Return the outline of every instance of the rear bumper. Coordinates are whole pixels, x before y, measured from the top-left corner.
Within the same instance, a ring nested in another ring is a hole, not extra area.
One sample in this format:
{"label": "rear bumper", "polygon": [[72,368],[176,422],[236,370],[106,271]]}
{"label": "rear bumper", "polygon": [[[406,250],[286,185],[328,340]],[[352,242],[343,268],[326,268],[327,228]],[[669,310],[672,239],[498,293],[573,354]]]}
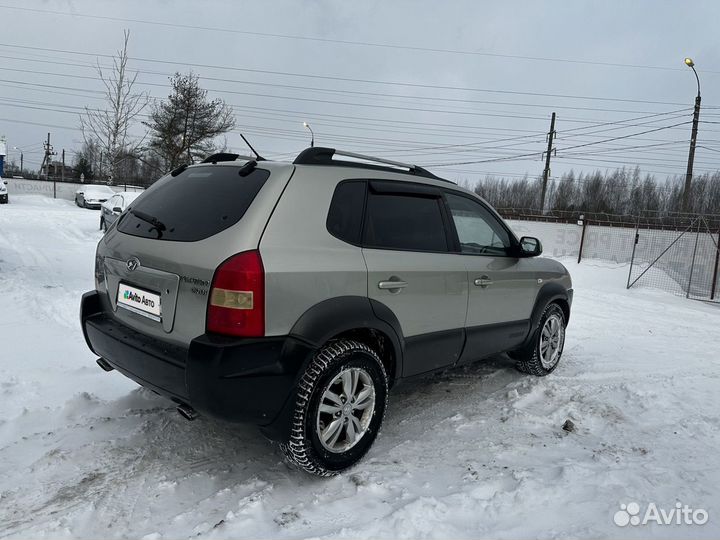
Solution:
{"label": "rear bumper", "polygon": [[268,427],[273,431],[284,427],[274,425],[293,392],[300,369],[313,350],[309,344],[291,337],[273,337],[254,339],[241,339],[210,335],[202,335],[193,340],[188,348],[179,347],[136,331],[120,323],[111,315],[102,312],[97,291],[83,294],[80,314],[83,333],[89,348],[117,370],[133,380],[179,403],[188,404],[198,411],[220,419],[236,422],[246,422]]}

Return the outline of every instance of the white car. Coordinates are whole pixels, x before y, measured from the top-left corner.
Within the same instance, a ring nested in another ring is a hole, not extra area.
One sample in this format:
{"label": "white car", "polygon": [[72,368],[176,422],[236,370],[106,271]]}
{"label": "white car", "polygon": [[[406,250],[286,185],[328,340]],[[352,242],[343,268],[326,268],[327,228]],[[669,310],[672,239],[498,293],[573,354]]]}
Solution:
{"label": "white car", "polygon": [[102,203],[103,203],[112,197],[116,192],[106,185],[87,185],[77,190],[75,196],[75,201],[76,205],[85,208],[100,209]]}
{"label": "white car", "polygon": [[142,195],[142,192],[120,192],[115,194],[109,199],[101,205],[100,228],[101,230],[106,231],[114,222],[138,196]]}
{"label": "white car", "polygon": [[0,204],[6,204],[9,202],[8,195],[7,184],[7,180],[3,180],[1,176],[0,179]]}

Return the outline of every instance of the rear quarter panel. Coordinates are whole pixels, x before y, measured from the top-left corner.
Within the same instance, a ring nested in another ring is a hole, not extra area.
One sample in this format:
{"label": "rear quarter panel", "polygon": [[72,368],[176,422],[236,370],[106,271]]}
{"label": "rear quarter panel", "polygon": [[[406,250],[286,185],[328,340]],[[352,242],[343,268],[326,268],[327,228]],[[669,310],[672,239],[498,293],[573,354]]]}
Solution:
{"label": "rear quarter panel", "polygon": [[260,243],[260,250],[265,271],[266,336],[286,335],[304,312],[321,301],[340,296],[367,296],[366,269],[360,248],[346,243],[334,237],[327,231],[326,224],[327,214],[335,187],[342,179],[362,177],[362,171],[338,171],[333,167],[306,167],[297,165],[295,174],[287,186],[270,220]]}

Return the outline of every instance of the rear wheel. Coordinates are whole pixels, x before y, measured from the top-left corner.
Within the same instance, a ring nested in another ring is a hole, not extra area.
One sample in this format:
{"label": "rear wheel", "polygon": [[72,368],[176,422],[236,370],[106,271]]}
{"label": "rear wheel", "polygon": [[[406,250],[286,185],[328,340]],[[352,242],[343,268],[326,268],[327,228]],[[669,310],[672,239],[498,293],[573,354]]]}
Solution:
{"label": "rear wheel", "polygon": [[544,376],[552,372],[557,366],[562,355],[565,339],[565,314],[558,304],[552,303],[545,308],[530,346],[524,349],[512,352],[511,357],[517,360],[516,366],[519,371],[538,376]]}
{"label": "rear wheel", "polygon": [[282,445],[283,451],[289,460],[309,473],[324,476],[334,475],[358,462],[369,449],[376,437],[382,422],[387,402],[388,384],[386,372],[377,353],[364,344],[349,340],[341,340],[331,343],[317,353],[305,371],[298,387],[290,434],[288,438]]}

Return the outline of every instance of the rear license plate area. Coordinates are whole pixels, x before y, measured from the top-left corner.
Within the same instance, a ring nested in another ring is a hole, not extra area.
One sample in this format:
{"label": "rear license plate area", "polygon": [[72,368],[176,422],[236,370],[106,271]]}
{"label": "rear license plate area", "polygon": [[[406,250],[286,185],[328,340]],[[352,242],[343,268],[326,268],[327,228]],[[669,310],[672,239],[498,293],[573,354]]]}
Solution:
{"label": "rear license plate area", "polygon": [[136,287],[121,282],[118,287],[117,302],[118,307],[128,310],[161,323],[162,312],[161,307],[161,295]]}

